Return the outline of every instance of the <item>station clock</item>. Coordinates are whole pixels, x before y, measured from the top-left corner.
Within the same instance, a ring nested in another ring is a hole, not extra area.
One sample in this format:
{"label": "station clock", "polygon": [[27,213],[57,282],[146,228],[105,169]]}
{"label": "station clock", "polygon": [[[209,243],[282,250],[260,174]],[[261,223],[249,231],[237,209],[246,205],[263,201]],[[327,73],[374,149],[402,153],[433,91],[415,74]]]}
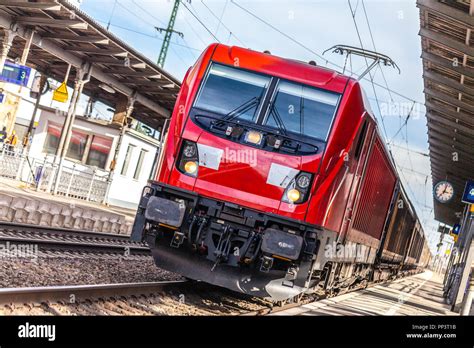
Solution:
{"label": "station clock", "polygon": [[451,200],[454,194],[454,189],[452,185],[452,184],[447,181],[440,181],[435,185],[434,190],[434,195],[437,201],[441,203],[445,203]]}

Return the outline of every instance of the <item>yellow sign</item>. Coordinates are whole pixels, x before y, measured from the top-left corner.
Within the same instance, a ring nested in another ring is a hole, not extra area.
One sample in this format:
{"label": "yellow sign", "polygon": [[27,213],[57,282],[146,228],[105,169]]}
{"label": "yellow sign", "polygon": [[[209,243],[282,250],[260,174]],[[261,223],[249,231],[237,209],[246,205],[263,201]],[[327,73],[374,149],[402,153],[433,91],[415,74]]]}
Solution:
{"label": "yellow sign", "polygon": [[453,238],[455,243],[456,243],[458,239],[458,235],[454,235]]}
{"label": "yellow sign", "polygon": [[65,82],[63,82],[53,93],[53,100],[64,103],[68,100],[68,94],[67,87]]}
{"label": "yellow sign", "polygon": [[451,251],[450,249],[447,249],[445,252],[446,255],[450,255]]}
{"label": "yellow sign", "polygon": [[473,213],[474,213],[474,204],[471,204],[470,207],[470,212]]}

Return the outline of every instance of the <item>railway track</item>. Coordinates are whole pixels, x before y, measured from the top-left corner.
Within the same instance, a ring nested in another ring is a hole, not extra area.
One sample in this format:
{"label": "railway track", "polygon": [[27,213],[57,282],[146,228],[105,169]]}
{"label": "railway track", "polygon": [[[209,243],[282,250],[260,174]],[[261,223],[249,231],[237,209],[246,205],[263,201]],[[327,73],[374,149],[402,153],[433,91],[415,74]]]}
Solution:
{"label": "railway track", "polygon": [[242,315],[260,310],[264,311],[269,304],[258,299],[253,299],[246,296],[238,296],[227,290],[203,283],[185,280],[136,283],[41,287],[25,288],[8,288],[0,289],[0,315],[123,315]]}
{"label": "railway track", "polygon": [[[284,303],[276,304],[246,295],[237,293],[205,283],[187,280],[174,280],[142,283],[128,283],[64,286],[56,286],[25,288],[8,288],[0,289],[0,315],[159,315],[197,315],[262,316],[279,312],[331,297],[320,294],[306,295],[296,301],[290,300]],[[344,293],[356,291],[361,289],[353,289]],[[372,282],[370,286],[378,284]]]}
{"label": "railway track", "polygon": [[[306,295],[296,300],[277,304],[207,284],[193,281],[174,280],[168,281],[83,285],[6,288],[0,289],[0,314],[15,314],[92,315],[96,314],[107,315],[256,315],[265,315],[304,305],[328,297],[323,294]],[[70,251],[121,254],[127,249],[134,254],[149,255],[149,250],[144,244],[131,242],[128,236],[72,230],[8,223],[0,223],[0,243],[8,242],[17,244],[30,243],[38,244],[40,249],[57,251],[61,253]],[[72,294],[74,299],[71,304]]]}
{"label": "railway track", "polygon": [[104,298],[118,296],[142,295],[162,291],[172,286],[178,287],[188,282],[185,280],[179,280],[175,281],[163,281],[155,282],[133,283],[106,284],[90,285],[57,286],[37,287],[5,288],[0,289],[0,305],[4,305],[14,303],[31,303],[71,301],[71,295],[74,295],[74,299],[78,302],[97,298]]}
{"label": "railway track", "polygon": [[87,231],[47,227],[5,222],[0,222],[0,243],[6,244],[8,242],[12,245],[29,244],[38,245],[39,250],[56,251],[95,252],[111,254],[149,254],[149,249],[145,244],[130,241],[128,236]]}
{"label": "railway track", "polygon": [[96,314],[119,315],[203,315],[262,316],[294,308],[321,299],[315,296],[307,296],[297,302],[290,301],[283,304],[274,304],[264,300],[237,293],[208,284],[185,280],[142,283],[108,284],[92,285],[60,286],[21,288],[12,288],[0,289],[0,314],[64,314],[71,315]]}

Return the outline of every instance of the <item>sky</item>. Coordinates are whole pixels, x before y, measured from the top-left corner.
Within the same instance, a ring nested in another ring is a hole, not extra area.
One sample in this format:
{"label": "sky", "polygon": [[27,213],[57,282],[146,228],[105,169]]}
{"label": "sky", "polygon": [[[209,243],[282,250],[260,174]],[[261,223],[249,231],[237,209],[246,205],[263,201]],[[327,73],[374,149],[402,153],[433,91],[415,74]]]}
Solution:
{"label": "sky", "polygon": [[[182,1],[174,28],[185,36],[173,35],[164,68],[180,80],[206,46],[218,40],[225,44],[242,46],[260,51],[267,50],[278,56],[306,61],[315,60],[317,64],[342,71],[333,64],[344,66],[344,56],[323,51],[337,44],[341,44],[362,47],[388,55],[396,62],[401,72],[389,66],[378,67],[373,71],[374,87],[369,80],[362,81],[385,140],[389,143],[402,180],[421,220],[433,250],[439,236],[435,231],[438,225],[433,216],[432,186],[428,154],[427,131],[424,103],[421,52],[419,11],[414,0],[322,0],[318,1],[302,0],[285,1],[281,0],[192,0],[192,2]],[[174,0],[82,0],[81,9],[124,41],[152,60],[157,60],[164,37],[154,27],[167,27]],[[361,58],[354,58],[345,69],[360,74],[367,65]]]}

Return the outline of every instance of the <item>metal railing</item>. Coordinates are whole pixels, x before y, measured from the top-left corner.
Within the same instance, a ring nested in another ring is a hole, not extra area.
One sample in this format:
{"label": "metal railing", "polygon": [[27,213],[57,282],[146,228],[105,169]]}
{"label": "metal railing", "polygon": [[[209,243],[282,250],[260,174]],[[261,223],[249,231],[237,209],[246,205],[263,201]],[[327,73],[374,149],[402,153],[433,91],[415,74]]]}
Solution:
{"label": "metal railing", "polygon": [[104,203],[110,182],[109,177],[109,172],[90,166],[85,165],[68,160],[64,160],[61,170],[53,155],[47,155],[42,159],[35,158],[31,157],[20,148],[10,148],[7,144],[0,147],[0,177],[8,178],[24,182],[37,190],[49,193],[53,193],[57,179],[58,183],[55,194],[83,200]]}

